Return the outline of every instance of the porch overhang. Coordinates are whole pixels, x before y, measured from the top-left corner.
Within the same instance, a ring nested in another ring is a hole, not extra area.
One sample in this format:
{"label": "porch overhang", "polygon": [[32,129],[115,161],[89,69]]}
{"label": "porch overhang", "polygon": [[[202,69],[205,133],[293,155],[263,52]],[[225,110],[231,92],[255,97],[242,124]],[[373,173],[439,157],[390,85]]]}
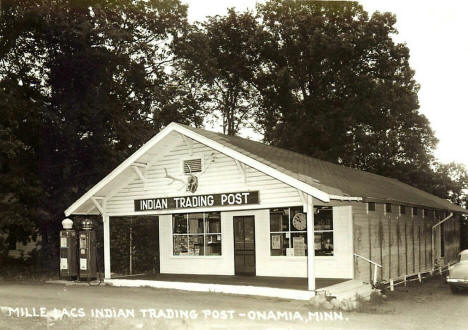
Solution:
{"label": "porch overhang", "polygon": [[[142,157],[171,133],[174,132],[203,144],[232,158],[240,164],[244,164],[251,167],[293,187],[323,202],[329,202],[331,198],[329,194],[297,178],[291,173],[287,171],[282,171],[267,164],[259,161],[242,153],[199,134],[176,123],[171,123],[146,143],[82,196],[66,209],[64,212],[67,217],[73,214],[101,214],[105,212],[105,207],[101,208],[97,207],[93,199],[101,199],[103,204],[110,198],[114,191],[118,190],[122,183],[128,183],[133,180],[138,179],[145,180],[144,176],[141,172]],[[110,185],[112,185],[112,189],[106,188]],[[84,210],[83,206],[88,206]],[[338,197],[334,195],[335,200]]]}

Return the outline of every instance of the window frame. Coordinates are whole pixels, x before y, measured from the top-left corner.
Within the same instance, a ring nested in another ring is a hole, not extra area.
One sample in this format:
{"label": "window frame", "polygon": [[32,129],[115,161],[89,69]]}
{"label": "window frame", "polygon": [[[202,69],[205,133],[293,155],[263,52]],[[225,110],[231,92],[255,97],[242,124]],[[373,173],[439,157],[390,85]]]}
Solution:
{"label": "window frame", "polygon": [[[314,218],[314,253],[315,257],[335,257],[335,253],[334,238],[335,237],[334,232],[335,226],[334,228],[333,207],[328,208],[330,209],[326,208],[324,209],[331,212],[331,223],[332,229],[322,230],[316,230],[315,227],[315,215]],[[323,233],[329,233],[331,232],[332,234],[333,245],[332,254],[330,255],[316,255],[315,252],[315,235],[318,233],[322,234]]]}
{"label": "window frame", "polygon": [[[206,257],[211,258],[223,257],[223,241],[222,226],[221,211],[212,211],[210,212],[200,212],[178,213],[171,215],[172,247],[172,257],[181,258],[179,257],[197,258],[201,257],[206,259]],[[203,233],[190,233],[189,218],[190,214],[203,214]],[[189,254],[190,236],[203,236],[203,255]],[[220,254],[208,255],[206,253],[206,249],[208,240],[207,237],[214,235],[220,235]],[[180,237],[184,236],[187,237],[187,254],[175,254],[175,249],[174,238],[178,236]],[[217,213],[219,216],[219,232],[208,232],[209,228],[208,221],[210,213]],[[186,225],[186,233],[175,233],[174,226],[175,216],[182,216],[184,217]]]}
{"label": "window frame", "polygon": [[404,205],[400,205],[399,207],[399,211],[400,215],[406,215],[406,206]]}
{"label": "window frame", "polygon": [[385,203],[384,206],[385,214],[392,213],[392,204],[390,203]]}
{"label": "window frame", "polygon": [[[291,215],[291,209],[302,208],[303,210],[303,206],[293,206],[287,207],[273,208],[269,209],[269,235],[270,245],[269,243],[270,252],[269,256],[274,258],[279,257],[284,257],[288,258],[293,257],[307,257],[311,243],[309,242],[307,240],[307,248],[305,256],[277,255],[272,255],[272,235],[276,234],[279,235],[289,234],[288,243],[288,248],[293,248],[293,234],[305,234],[307,239],[307,228],[301,231],[299,230],[291,230],[292,226],[291,224],[292,220]],[[278,209],[284,210],[287,209],[288,211],[288,230],[271,231],[271,215],[272,211]],[[314,219],[314,230],[313,237],[315,241],[315,234],[328,233],[332,233],[333,240],[335,236],[334,234],[333,211],[333,207],[329,207],[332,214],[331,222],[332,229],[328,229],[318,230],[315,229],[315,216]],[[329,258],[335,256],[334,242],[333,244],[333,255],[315,255],[315,257],[326,257]],[[300,213],[307,215],[307,213],[302,210]],[[312,242],[312,246],[314,247],[314,255],[315,253],[315,249],[314,242]],[[314,208],[314,212],[316,212],[317,208]]]}
{"label": "window frame", "polygon": [[[302,206],[290,206],[292,207],[287,207],[275,208],[269,209],[269,227],[270,249],[270,257],[305,257],[303,256],[299,256],[277,255],[271,255],[272,247],[272,238],[271,240],[272,235],[289,235],[288,242],[288,248],[292,248],[292,234],[296,233],[303,234],[307,235],[307,226],[305,230],[291,230],[291,209],[301,209],[300,213],[304,213],[306,216],[306,212],[304,212]],[[279,209],[283,210],[287,209],[288,225],[288,230],[271,231],[271,216],[272,210],[277,210],[275,209]],[[308,254],[308,249],[307,252]]]}

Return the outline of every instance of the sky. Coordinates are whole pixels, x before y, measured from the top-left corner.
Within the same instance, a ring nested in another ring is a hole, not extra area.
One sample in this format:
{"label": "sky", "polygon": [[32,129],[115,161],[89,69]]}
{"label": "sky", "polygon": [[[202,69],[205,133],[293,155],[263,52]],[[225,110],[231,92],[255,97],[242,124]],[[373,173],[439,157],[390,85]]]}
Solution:
{"label": "sky", "polygon": [[[468,46],[468,0],[451,0],[447,1],[425,0],[418,1],[400,0],[359,0],[365,9],[371,14],[375,11],[395,13],[397,20],[396,27],[399,33],[395,38],[395,42],[406,43],[410,51],[410,65],[415,71],[415,79],[421,86],[419,93],[420,112],[428,118],[439,142],[435,155],[439,160],[445,163],[454,161],[463,164],[468,168],[468,149],[464,144],[468,139],[467,129],[468,119]],[[202,21],[206,16],[226,14],[227,8],[234,7],[240,11],[255,8],[256,0],[181,0],[189,5],[188,16],[190,21]]]}

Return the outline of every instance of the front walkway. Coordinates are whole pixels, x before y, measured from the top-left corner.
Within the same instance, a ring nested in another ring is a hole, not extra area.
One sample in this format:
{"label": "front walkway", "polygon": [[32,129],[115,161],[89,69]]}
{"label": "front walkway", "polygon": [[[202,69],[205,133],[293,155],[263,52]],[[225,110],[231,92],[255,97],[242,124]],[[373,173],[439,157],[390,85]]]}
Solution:
{"label": "front walkway", "polygon": [[[307,290],[307,278],[279,277],[254,276],[240,275],[204,275],[182,274],[141,274],[139,275],[131,275],[125,276],[113,275],[111,279],[131,279],[159,281],[184,282],[201,283],[232,285],[241,285],[265,287],[290,289],[303,290]],[[316,289],[318,289],[337,284],[349,280],[347,279],[316,278]]]}
{"label": "front walkway", "polygon": [[[143,275],[123,276],[115,276],[111,279],[106,279],[105,282],[115,286],[120,286],[139,287],[144,286],[157,288],[172,289],[203,292],[216,292],[233,294],[256,295],[289,299],[309,300],[316,293],[307,290],[307,278],[272,277],[252,276],[246,276],[200,275],[178,274],[141,274]],[[332,279],[316,278],[316,291],[342,282],[349,281],[348,279]]]}

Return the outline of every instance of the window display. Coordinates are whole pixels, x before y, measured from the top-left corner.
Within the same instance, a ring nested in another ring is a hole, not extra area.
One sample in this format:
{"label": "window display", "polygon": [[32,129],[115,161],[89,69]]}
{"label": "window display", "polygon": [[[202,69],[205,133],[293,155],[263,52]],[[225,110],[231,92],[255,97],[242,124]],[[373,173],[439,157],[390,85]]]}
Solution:
{"label": "window display", "polygon": [[173,255],[188,256],[206,256],[221,255],[221,221],[220,212],[211,212],[207,213],[200,213],[178,214],[173,214]]}
{"label": "window display", "polygon": [[306,229],[307,223],[305,214],[302,210],[302,207],[296,207],[292,208],[270,209],[270,228],[271,256],[303,256],[307,255],[307,234]]}
{"label": "window display", "polygon": [[[289,208],[270,209],[270,246],[271,256],[307,256],[307,218],[302,207],[293,207]],[[315,209],[314,220],[314,243],[315,255],[320,256],[333,256],[333,214],[331,208],[320,207]]]}

